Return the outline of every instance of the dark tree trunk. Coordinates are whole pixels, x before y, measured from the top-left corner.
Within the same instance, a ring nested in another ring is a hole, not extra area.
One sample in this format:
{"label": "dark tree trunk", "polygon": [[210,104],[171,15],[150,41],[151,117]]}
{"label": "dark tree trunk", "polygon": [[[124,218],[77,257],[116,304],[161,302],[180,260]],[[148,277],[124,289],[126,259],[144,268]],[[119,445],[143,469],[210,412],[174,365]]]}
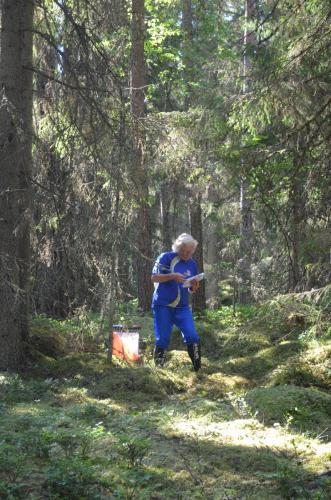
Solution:
{"label": "dark tree trunk", "polygon": [[151,236],[150,219],[148,175],[145,158],[145,136],[142,122],[145,113],[144,108],[144,94],[145,78],[144,55],[144,33],[145,29],[144,20],[144,0],[132,0],[132,61],[131,65],[132,109],[133,141],[132,176],[136,191],[136,198],[138,206],[137,235],[137,286],[139,306],[141,310],[146,311],[150,309],[150,305],[152,292],[152,284],[150,279],[151,271]]}
{"label": "dark tree trunk", "polygon": [[0,179],[0,344],[0,370],[17,369],[21,364],[23,357],[23,341],[27,340],[29,332],[30,246],[30,229],[31,207],[30,181],[32,165],[32,73],[30,69],[32,65],[33,2],[28,0],[3,0],[0,4],[0,85],[1,91],[0,114],[0,164],[1,168]]}

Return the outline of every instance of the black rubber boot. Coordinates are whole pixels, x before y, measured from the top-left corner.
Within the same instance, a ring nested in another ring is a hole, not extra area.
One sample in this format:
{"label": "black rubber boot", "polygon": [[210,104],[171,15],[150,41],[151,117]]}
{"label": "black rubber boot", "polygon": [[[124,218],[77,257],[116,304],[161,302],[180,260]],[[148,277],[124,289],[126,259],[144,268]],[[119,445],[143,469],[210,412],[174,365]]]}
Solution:
{"label": "black rubber boot", "polygon": [[155,366],[163,368],[162,367],[164,366],[165,358],[165,349],[162,348],[158,346],[155,346],[153,356]]}
{"label": "black rubber boot", "polygon": [[188,353],[192,362],[194,370],[194,371],[198,371],[201,367],[201,348],[200,343],[196,342],[194,343],[188,343],[187,345]]}

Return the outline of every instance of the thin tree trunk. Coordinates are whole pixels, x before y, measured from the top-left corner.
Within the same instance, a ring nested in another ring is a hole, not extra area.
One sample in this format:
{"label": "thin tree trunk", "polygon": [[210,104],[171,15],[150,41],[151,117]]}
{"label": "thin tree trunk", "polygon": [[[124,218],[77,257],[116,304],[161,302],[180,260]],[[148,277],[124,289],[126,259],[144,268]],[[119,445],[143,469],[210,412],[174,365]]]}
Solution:
{"label": "thin tree trunk", "polygon": [[161,221],[162,241],[164,250],[170,250],[172,241],[171,240],[171,218],[170,214],[171,198],[171,187],[167,184],[162,184],[160,192],[160,213]]}
{"label": "thin tree trunk", "polygon": [[193,78],[193,66],[192,55],[193,27],[192,4],[191,0],[182,0],[182,18],[183,40],[183,52],[184,74],[185,83],[186,83],[185,107],[186,111],[188,109],[191,103],[192,91],[192,87],[191,83]]}
{"label": "thin tree trunk", "polygon": [[132,0],[132,61],[131,66],[132,110],[133,142],[132,175],[136,190],[136,198],[138,206],[137,237],[137,247],[138,251],[137,262],[137,278],[138,300],[139,306],[141,310],[146,311],[150,309],[150,305],[152,293],[152,284],[150,279],[151,269],[151,238],[150,219],[148,173],[145,158],[145,136],[143,128],[144,106],[145,69],[144,64],[144,34],[145,30],[144,17],[144,0]]}
{"label": "thin tree trunk", "polygon": [[[206,273],[207,277],[206,282],[206,301],[209,307],[213,309],[219,308],[221,303],[221,296],[219,286],[219,282],[221,278],[220,269],[220,261],[219,250],[221,246],[220,237],[222,227],[222,223],[219,217],[213,218],[211,216],[207,222],[206,232],[209,236],[206,242],[205,261],[207,265]],[[216,202],[218,198],[217,187],[210,186],[208,192],[208,201],[212,203]]]}
{"label": "thin tree trunk", "polygon": [[117,307],[118,293],[119,286],[118,271],[119,260],[118,255],[120,235],[120,216],[121,174],[124,158],[125,132],[125,125],[124,104],[123,95],[120,89],[120,98],[122,103],[120,117],[120,124],[118,138],[118,154],[116,174],[116,186],[114,211],[112,217],[111,230],[113,237],[113,243],[111,248],[110,273],[110,282],[107,289],[107,293],[102,306],[99,333],[100,339],[104,334],[104,321],[107,314],[109,328],[108,337],[108,361],[112,363],[113,347],[112,341],[113,339],[113,325]]}
{"label": "thin tree trunk", "polygon": [[290,185],[289,198],[289,204],[291,209],[290,224],[290,234],[291,250],[289,272],[289,290],[293,291],[299,288],[303,275],[303,271],[300,264],[300,249],[304,238],[305,228],[304,229],[305,212],[304,185],[302,167],[303,160],[301,152],[304,150],[303,138],[298,133],[296,149],[294,147],[293,172]]}
{"label": "thin tree trunk", "polygon": [[246,179],[242,177],[241,182],[240,213],[240,234],[239,249],[240,259],[238,264],[239,272],[239,304],[245,304],[250,303],[252,299],[251,288],[251,267],[252,245],[252,218],[251,201],[249,195],[249,190]]}
{"label": "thin tree trunk", "polygon": [[[199,195],[193,199],[190,205],[190,216],[191,234],[199,243],[194,256],[198,266],[199,272],[204,272],[203,257],[203,247],[202,249],[203,235],[201,205],[201,195]],[[205,282],[203,279],[200,283],[200,287],[198,291],[194,294],[193,299],[193,310],[201,310],[206,308],[205,287]]]}
{"label": "thin tree trunk", "polygon": [[0,370],[17,369],[21,364],[23,357],[23,341],[28,340],[29,326],[30,250],[30,229],[31,207],[30,181],[32,165],[32,73],[29,69],[32,65],[33,2],[28,0],[3,0],[0,4],[0,134],[1,139],[0,146],[1,169],[0,182],[0,319]]}
{"label": "thin tree trunk", "polygon": [[[249,185],[244,174],[241,179],[240,194],[240,233],[238,269],[239,273],[239,292],[238,296],[240,304],[246,304],[252,302],[251,275],[252,253],[252,244],[253,240],[252,236],[253,230],[252,207],[251,199],[249,191]],[[243,94],[247,93],[249,86],[249,81],[251,77],[252,62],[251,61],[251,53],[255,44],[255,34],[251,26],[247,26],[248,21],[253,21],[256,17],[256,0],[245,0],[245,19],[246,23],[244,37],[244,46],[245,46],[243,67],[244,65],[244,75]]]}
{"label": "thin tree trunk", "polygon": [[[193,79],[193,63],[192,56],[193,34],[193,25],[192,4],[191,0],[182,0],[182,19],[183,41],[183,51],[184,73],[184,77],[186,85],[185,110],[188,110],[192,100],[192,87],[191,83]],[[201,193],[191,188],[189,195],[189,212],[192,236],[199,242],[195,255],[196,260],[199,268],[199,272],[203,272],[203,240],[202,221],[201,198]],[[193,296],[193,309],[206,309],[205,286],[205,282],[202,281],[198,292]]]}

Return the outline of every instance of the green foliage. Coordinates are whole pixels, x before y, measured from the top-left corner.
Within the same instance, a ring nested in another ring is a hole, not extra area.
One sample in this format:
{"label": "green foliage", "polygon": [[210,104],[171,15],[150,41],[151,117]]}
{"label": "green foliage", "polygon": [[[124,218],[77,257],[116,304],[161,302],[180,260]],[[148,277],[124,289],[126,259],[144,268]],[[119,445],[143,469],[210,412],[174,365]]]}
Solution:
{"label": "green foliage", "polygon": [[0,464],[1,478],[3,482],[10,485],[15,482],[16,479],[22,475],[22,471],[24,468],[24,463],[27,457],[26,455],[22,454],[17,454],[17,450],[14,446],[1,441],[0,444]]}
{"label": "green foliage", "polygon": [[237,326],[255,317],[257,313],[257,307],[253,305],[245,305],[237,304],[234,311],[233,306],[224,306],[219,309],[211,310],[207,310],[201,313],[201,319],[208,322],[212,323],[224,328],[229,327]]}
{"label": "green foliage", "polygon": [[54,448],[55,442],[53,432],[49,428],[45,427],[41,429],[30,429],[26,432],[21,434],[21,436],[17,442],[17,447],[24,453],[28,456],[32,457],[48,459],[50,455]]}
{"label": "green foliage", "polygon": [[92,351],[97,349],[100,320],[99,316],[94,313],[87,312],[86,307],[82,307],[75,310],[75,315],[64,320],[60,320],[48,317],[43,314],[36,315],[32,318],[31,333],[31,344],[34,350],[31,354],[36,358],[40,354],[53,358],[59,358],[69,352]]}
{"label": "green foliage", "polygon": [[0,385],[1,389],[0,396],[0,402],[9,403],[12,401],[19,402],[34,400],[38,400],[47,390],[47,383],[39,380],[26,380],[17,374],[0,373]]}
{"label": "green foliage", "polygon": [[53,460],[47,471],[47,476],[43,485],[43,492],[50,498],[55,499],[70,498],[74,500],[78,500],[82,498],[87,497],[93,500],[98,500],[107,497],[112,491],[112,486],[110,482],[100,478],[97,468],[89,461],[82,462],[81,460],[71,458],[70,460],[67,459]]}
{"label": "green foliage", "polygon": [[[307,341],[319,338],[327,338],[329,334],[330,302],[330,285],[315,291],[295,294],[280,295],[269,301],[266,301],[259,311],[260,322],[267,322],[267,324],[278,327],[278,335],[282,336],[286,333],[288,338],[291,334],[299,334],[300,340]],[[274,334],[271,338],[275,339]]]}
{"label": "green foliage", "polygon": [[142,461],[146,456],[150,447],[150,444],[148,439],[137,436],[126,434],[120,434],[118,438],[119,443],[118,448],[118,452],[121,457],[128,462],[129,467],[138,467],[142,465]]}
{"label": "green foliage", "polygon": [[90,402],[91,403],[82,403],[72,406],[69,412],[70,417],[78,420],[76,421],[85,420],[88,422],[102,421],[106,418],[110,418],[113,413],[112,408],[106,405],[98,404]]}

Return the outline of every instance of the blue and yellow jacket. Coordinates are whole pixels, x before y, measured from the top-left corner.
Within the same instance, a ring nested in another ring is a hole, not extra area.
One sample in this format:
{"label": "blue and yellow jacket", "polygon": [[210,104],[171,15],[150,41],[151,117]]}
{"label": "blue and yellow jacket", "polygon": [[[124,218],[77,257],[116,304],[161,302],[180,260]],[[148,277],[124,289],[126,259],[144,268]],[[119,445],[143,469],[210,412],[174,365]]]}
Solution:
{"label": "blue and yellow jacket", "polygon": [[[181,283],[177,283],[174,279],[169,281],[160,283],[154,283],[154,292],[152,302],[152,306],[159,305],[173,307],[187,307],[189,303],[188,298],[188,288],[184,288]],[[165,252],[158,257],[152,270],[152,274],[166,274],[176,272],[183,274],[187,278],[198,274],[196,262],[192,259],[185,261],[181,260],[176,252]]]}

